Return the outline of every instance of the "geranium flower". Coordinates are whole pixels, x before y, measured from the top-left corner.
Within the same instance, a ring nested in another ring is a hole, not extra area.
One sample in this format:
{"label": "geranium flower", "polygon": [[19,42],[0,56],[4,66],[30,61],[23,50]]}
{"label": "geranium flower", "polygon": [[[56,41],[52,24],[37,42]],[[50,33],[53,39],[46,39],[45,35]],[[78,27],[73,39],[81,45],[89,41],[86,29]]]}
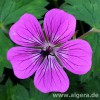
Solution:
{"label": "geranium flower", "polygon": [[46,13],[43,26],[44,26],[44,30],[42,32],[42,29],[39,23],[36,18],[32,15],[27,13],[22,16],[10,29],[10,30],[9,34],[12,41],[19,45],[19,46],[14,47],[9,50],[7,55],[7,59],[11,62],[12,66],[15,76],[21,79],[25,79],[31,76],[35,73],[34,82],[35,87],[39,90],[44,93],[53,92],[66,92],[69,87],[69,80],[67,74],[64,72],[63,67],[75,74],[81,75],[86,73],[90,70],[92,61],[92,51],[90,46],[89,43],[84,40],[79,39],[71,40],[70,40],[73,35],[74,35],[75,31],[76,24],[76,20],[74,16],[59,9],[52,9]]}

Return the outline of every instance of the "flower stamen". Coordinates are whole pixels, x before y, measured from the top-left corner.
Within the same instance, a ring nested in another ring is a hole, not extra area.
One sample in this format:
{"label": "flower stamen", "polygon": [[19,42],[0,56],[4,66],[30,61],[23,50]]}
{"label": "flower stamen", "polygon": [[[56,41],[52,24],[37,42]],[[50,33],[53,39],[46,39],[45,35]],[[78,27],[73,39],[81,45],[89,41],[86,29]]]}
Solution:
{"label": "flower stamen", "polygon": [[45,48],[47,49],[45,50],[42,49],[40,53],[43,57],[47,57],[46,56],[48,57],[50,55],[54,56],[52,55],[53,49],[51,46],[49,46]]}

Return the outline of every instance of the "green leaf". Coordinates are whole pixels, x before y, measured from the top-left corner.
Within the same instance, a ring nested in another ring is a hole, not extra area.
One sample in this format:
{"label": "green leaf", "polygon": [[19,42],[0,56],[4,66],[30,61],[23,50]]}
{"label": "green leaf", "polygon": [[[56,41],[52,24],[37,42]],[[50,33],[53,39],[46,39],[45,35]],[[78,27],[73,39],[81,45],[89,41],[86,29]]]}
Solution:
{"label": "green leaf", "polygon": [[[94,69],[93,74],[94,77],[97,76],[100,77],[100,33],[96,34],[97,35],[97,39],[93,40],[94,41],[98,42],[95,44],[96,45],[95,51],[93,51],[93,69]],[[95,33],[94,33],[95,34]]]}
{"label": "green leaf", "polygon": [[0,66],[0,79],[2,77],[4,69],[5,68]]}
{"label": "green leaf", "polygon": [[27,78],[29,79],[21,80],[20,82],[24,87],[29,89],[30,88],[30,84],[31,78]]}
{"label": "green leaf", "polygon": [[65,0],[65,3],[60,7],[63,9],[68,12],[72,14],[79,20],[84,21],[90,25],[91,27],[95,28],[100,29],[100,0],[84,0],[86,1],[82,0]]}
{"label": "green leaf", "polygon": [[44,1],[42,0],[0,0],[0,23],[1,25],[0,25],[2,28],[2,25],[6,25],[13,23],[19,19],[21,15],[23,15],[25,13],[29,13],[34,14],[37,18],[41,18],[44,14],[46,11],[45,6],[49,3],[45,0]]}
{"label": "green leaf", "polygon": [[12,99],[13,100],[30,100],[29,97],[28,91],[21,85],[17,84],[19,85],[17,85],[13,88]]}
{"label": "green leaf", "polygon": [[11,100],[11,98],[13,86],[12,82],[9,78],[6,83],[4,84],[6,85],[0,85],[0,100]]}
{"label": "green leaf", "polygon": [[19,84],[18,84],[14,86],[11,80],[9,79],[8,79],[5,85],[0,85],[0,100],[30,100],[29,97],[28,90],[27,92],[26,88],[23,87],[25,86],[23,86]]}
{"label": "green leaf", "polygon": [[7,38],[5,34],[1,32],[1,29],[0,31],[0,75],[2,75],[4,67],[11,68],[11,66],[9,62],[7,60],[6,55],[8,51],[13,45],[13,44],[8,38],[8,36]]}
{"label": "green leaf", "polygon": [[6,98],[6,100],[11,100],[11,97],[12,93],[13,85],[12,81],[9,79],[8,79],[5,86]]}
{"label": "green leaf", "polygon": [[6,96],[5,87],[4,85],[0,85],[0,100],[7,100],[5,94]]}
{"label": "green leaf", "polygon": [[[87,93],[92,97],[88,99],[91,100],[100,100],[100,88],[99,90],[100,82],[100,78],[95,78],[87,82],[85,89],[86,89],[86,93]],[[87,98],[86,100],[88,100]]]}

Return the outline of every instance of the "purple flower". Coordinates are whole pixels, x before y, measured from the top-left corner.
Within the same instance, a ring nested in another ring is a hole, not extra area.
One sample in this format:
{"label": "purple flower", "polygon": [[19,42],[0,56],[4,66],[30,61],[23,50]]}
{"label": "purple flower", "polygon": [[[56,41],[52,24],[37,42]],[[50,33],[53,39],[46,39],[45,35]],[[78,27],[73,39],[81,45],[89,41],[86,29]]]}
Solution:
{"label": "purple flower", "polygon": [[42,92],[46,93],[51,92],[66,92],[69,87],[69,81],[68,77],[65,72],[64,73],[63,67],[75,74],[81,75],[86,73],[90,70],[92,62],[92,51],[90,46],[89,43],[84,40],[79,39],[71,40],[70,40],[73,35],[74,35],[75,31],[76,24],[76,20],[73,15],[67,13],[62,10],[58,9],[52,9],[46,13],[44,20],[44,28],[43,32],[42,29],[39,23],[35,17],[33,15],[29,14],[24,14],[11,28],[9,34],[12,41],[19,45],[19,46],[11,48],[8,52],[7,57],[7,59],[11,62],[14,72],[14,73],[18,78],[23,79],[27,78],[31,76],[35,73],[34,82],[35,87]]}

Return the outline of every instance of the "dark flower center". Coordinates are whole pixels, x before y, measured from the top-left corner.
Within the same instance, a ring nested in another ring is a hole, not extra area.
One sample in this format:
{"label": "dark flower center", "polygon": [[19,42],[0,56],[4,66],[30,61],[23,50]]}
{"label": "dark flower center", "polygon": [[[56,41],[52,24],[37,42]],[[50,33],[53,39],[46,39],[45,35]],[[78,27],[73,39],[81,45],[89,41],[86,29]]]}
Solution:
{"label": "dark flower center", "polygon": [[40,54],[45,57],[49,55],[51,55],[51,53],[53,50],[51,46],[49,46],[45,49],[47,50],[41,50]]}

